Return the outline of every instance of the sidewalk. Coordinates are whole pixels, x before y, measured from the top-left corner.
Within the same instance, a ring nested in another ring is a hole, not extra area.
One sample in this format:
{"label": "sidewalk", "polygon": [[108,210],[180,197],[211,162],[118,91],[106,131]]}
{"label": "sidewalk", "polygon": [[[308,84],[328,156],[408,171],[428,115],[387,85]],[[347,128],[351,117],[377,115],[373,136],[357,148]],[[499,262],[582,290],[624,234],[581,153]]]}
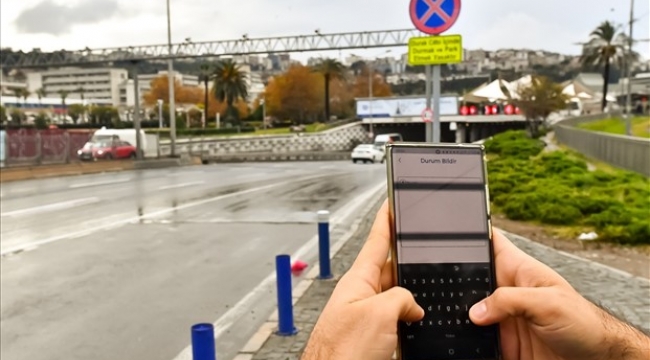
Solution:
{"label": "sidewalk", "polygon": [[[632,276],[624,272],[547,247],[516,235],[507,233],[508,237],[520,248],[556,270],[570,282],[583,295],[645,330],[650,332],[650,281]],[[272,315],[268,322],[262,327],[242,350],[235,360],[299,360],[311,332],[337,281],[349,268],[355,259],[366,238],[379,205],[378,203],[360,225],[354,237],[349,240],[334,257],[332,261],[332,268],[334,279],[325,281],[309,278],[302,282],[294,291],[294,314],[295,324],[299,332],[294,337],[279,337],[273,333],[277,327],[277,314]]]}

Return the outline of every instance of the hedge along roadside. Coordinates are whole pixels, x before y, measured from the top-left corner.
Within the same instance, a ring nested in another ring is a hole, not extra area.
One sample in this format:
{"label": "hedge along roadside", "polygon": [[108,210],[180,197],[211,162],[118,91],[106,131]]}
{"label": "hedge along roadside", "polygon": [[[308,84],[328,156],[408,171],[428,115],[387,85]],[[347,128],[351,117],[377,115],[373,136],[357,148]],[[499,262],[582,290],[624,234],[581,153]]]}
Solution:
{"label": "hedge along roadside", "polygon": [[490,188],[490,195],[495,211],[503,213],[508,219],[522,221],[535,221],[543,224],[576,227],[577,232],[595,231],[599,236],[599,240],[632,245],[650,244],[650,180],[642,175],[622,170],[600,170],[590,171],[585,161],[567,151],[543,152],[545,145],[542,141],[529,138],[524,131],[510,131],[496,136],[485,142],[489,160],[488,165]]}

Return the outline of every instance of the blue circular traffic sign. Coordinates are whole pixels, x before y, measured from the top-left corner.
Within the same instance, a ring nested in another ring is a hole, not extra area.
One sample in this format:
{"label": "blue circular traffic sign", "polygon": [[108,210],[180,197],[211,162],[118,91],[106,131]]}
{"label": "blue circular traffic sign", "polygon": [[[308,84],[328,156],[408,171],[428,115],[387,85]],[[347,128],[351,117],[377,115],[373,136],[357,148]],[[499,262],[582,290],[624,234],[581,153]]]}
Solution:
{"label": "blue circular traffic sign", "polygon": [[411,0],[410,7],[410,16],[413,23],[418,30],[429,35],[438,35],[451,28],[458,18],[461,8],[461,0]]}

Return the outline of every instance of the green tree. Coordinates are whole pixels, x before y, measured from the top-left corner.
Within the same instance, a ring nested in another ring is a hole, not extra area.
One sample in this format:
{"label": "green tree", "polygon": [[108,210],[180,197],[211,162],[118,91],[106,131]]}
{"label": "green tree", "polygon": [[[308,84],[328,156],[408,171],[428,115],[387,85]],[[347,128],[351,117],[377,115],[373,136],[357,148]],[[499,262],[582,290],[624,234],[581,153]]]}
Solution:
{"label": "green tree", "polygon": [[0,123],[5,123],[8,121],[7,112],[6,114],[6,109],[2,106],[0,104]]}
{"label": "green tree", "polygon": [[330,112],[330,81],[336,79],[341,79],[344,77],[345,67],[337,59],[324,59],[317,65],[314,68],[315,71],[323,75],[324,79],[324,88],[325,90],[324,95],[325,107],[324,105],[325,113],[325,122],[329,121],[331,117]]}
{"label": "green tree", "polygon": [[73,104],[68,107],[68,114],[72,119],[75,124],[76,124],[81,117],[85,112],[87,108],[83,105],[79,104]]}
{"label": "green tree", "polygon": [[[603,95],[601,109],[603,112],[607,104],[607,97],[610,74],[610,68],[612,63],[616,63],[621,66],[625,56],[625,45],[627,38],[624,33],[618,33],[610,21],[605,21],[591,33],[589,41],[585,44],[581,58],[582,66],[592,66],[603,67]],[[634,58],[639,56],[633,53]]]}
{"label": "green tree", "polygon": [[559,84],[553,82],[548,78],[544,76],[533,76],[530,85],[518,89],[516,98],[514,102],[521,110],[526,118],[531,136],[535,138],[539,136],[539,130],[538,126],[540,123],[547,127],[546,122],[550,114],[566,108],[569,97],[563,93],[563,87]]}
{"label": "green tree", "polygon": [[233,105],[235,101],[239,98],[246,101],[248,95],[248,91],[246,81],[246,75],[240,70],[240,66],[231,59],[225,59],[216,63],[213,74],[213,78],[215,83],[213,88],[215,97],[218,101],[227,103],[225,121],[233,123],[238,122],[238,111]]}
{"label": "green tree", "polygon": [[37,115],[34,120],[35,125],[37,129],[46,129],[50,121],[48,117],[45,113],[41,111]]}
{"label": "green tree", "polygon": [[[74,92],[79,94],[82,101],[82,103],[84,103],[85,97],[85,93],[86,91],[84,87],[81,86],[76,89],[75,90]],[[81,118],[85,121],[87,121],[86,116],[86,111],[85,107],[83,111],[81,114]],[[77,122],[75,119],[75,123]]]}
{"label": "green tree", "polygon": [[107,125],[111,125],[115,122],[119,121],[119,114],[118,110],[113,107],[107,106],[94,106],[90,112],[90,122],[94,124]]}
{"label": "green tree", "polygon": [[13,109],[11,112],[10,117],[11,115],[11,122],[14,124],[20,125],[26,118],[25,114],[19,109]]}
{"label": "green tree", "polygon": [[22,98],[23,90],[25,89],[21,88],[11,88],[11,90],[14,94],[17,100],[17,102]]}

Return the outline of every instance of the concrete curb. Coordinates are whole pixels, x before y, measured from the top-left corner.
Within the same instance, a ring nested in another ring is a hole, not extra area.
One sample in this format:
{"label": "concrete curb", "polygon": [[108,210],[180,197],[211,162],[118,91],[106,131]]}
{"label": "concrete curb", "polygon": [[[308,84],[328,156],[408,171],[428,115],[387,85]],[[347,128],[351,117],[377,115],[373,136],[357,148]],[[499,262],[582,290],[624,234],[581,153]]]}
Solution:
{"label": "concrete curb", "polygon": [[269,162],[292,161],[333,161],[350,160],[351,158],[349,152],[298,152],[294,153],[242,153],[230,154],[208,155],[202,156],[202,160],[204,164],[213,163],[226,163],[249,162]]}
{"label": "concrete curb", "polygon": [[166,168],[201,164],[200,158],[192,157],[183,157],[174,159],[153,159],[138,161],[125,160],[100,162],[34,166],[2,168],[0,171],[0,183],[36,179],[70,176],[93,174],[111,172],[117,172],[133,170],[161,169]]}
{"label": "concrete curb", "polygon": [[[234,358],[234,360],[251,360],[254,356],[263,346],[277,328],[278,324],[278,315],[277,308],[254,334]],[[345,244],[356,234],[360,227],[364,217],[370,211],[383,199],[384,191],[380,191],[375,195],[373,195],[372,200],[357,214],[362,215],[352,224],[347,232],[341,236],[341,240],[338,241],[331,246],[330,254],[330,258],[334,258]],[[316,261],[311,269],[299,283],[294,288],[292,292],[292,301],[294,305],[300,300],[315,281],[332,281],[330,280],[318,280],[319,270],[319,263]]]}

